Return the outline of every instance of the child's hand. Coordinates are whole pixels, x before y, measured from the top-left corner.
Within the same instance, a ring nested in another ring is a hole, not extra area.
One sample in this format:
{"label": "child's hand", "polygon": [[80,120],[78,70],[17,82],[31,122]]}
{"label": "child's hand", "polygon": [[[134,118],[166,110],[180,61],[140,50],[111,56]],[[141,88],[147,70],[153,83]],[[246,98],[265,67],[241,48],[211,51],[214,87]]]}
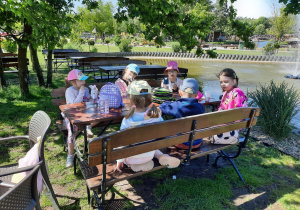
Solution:
{"label": "child's hand", "polygon": [[123,162],[117,162],[116,168],[115,168],[114,172],[116,172],[116,171],[121,173],[122,172],[121,168],[123,168],[124,164]]}
{"label": "child's hand", "polygon": [[83,85],[81,86],[79,91],[85,91],[85,86]]}

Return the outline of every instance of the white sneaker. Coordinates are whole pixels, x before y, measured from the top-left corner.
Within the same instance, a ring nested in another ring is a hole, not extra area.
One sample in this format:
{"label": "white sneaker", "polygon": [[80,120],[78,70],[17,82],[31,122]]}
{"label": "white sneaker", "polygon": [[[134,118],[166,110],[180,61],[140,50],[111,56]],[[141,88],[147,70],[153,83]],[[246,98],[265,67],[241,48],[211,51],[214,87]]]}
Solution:
{"label": "white sneaker", "polygon": [[92,131],[91,130],[91,126],[90,125],[86,127],[87,137],[92,138],[94,137],[94,135]]}
{"label": "white sneaker", "polygon": [[69,168],[74,166],[74,155],[68,155],[67,158],[66,164],[66,168]]}

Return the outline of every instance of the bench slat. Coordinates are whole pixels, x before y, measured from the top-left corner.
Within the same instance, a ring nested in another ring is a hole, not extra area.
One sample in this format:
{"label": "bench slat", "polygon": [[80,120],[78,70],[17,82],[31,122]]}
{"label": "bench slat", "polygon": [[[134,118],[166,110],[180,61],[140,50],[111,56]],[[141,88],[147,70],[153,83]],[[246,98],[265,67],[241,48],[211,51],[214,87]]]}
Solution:
{"label": "bench slat", "polygon": [[[197,119],[197,124],[196,129],[201,129],[217,125],[220,125],[239,120],[250,118],[250,114],[253,108],[240,108],[236,109],[221,111],[219,111],[218,114],[210,113],[192,116],[184,118],[171,120],[164,122],[154,124],[149,127],[149,125],[145,126],[139,126],[121,131],[115,132],[103,137],[111,137],[111,147],[116,148],[121,146],[125,146],[149,140],[150,139],[155,139],[168,136],[175,135],[179,133],[189,132],[191,129],[192,122]],[[90,154],[98,152],[92,148],[97,146],[97,144],[102,144],[100,139],[95,139],[90,142]],[[157,132],[153,132],[154,129]]]}

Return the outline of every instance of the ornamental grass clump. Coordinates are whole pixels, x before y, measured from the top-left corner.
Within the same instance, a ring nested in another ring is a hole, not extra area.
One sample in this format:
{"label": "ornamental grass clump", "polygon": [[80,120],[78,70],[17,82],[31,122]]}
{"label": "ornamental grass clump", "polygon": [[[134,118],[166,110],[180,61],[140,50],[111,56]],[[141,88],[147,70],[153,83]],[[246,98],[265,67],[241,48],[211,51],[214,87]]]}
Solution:
{"label": "ornamental grass clump", "polygon": [[262,84],[256,91],[250,93],[248,96],[254,100],[249,104],[252,105],[259,106],[261,109],[261,113],[259,117],[259,124],[267,134],[277,139],[283,138],[288,136],[293,128],[291,124],[292,119],[299,111],[297,106],[300,104],[299,93],[293,86],[289,88],[286,82],[277,85],[271,80],[270,83],[263,86]]}

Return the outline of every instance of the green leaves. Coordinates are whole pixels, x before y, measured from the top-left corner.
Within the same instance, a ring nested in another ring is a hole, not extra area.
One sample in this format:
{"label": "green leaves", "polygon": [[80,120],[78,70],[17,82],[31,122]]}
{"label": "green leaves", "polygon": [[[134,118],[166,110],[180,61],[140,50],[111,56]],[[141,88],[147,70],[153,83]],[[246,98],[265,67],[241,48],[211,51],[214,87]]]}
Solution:
{"label": "green leaves", "polygon": [[250,93],[249,97],[253,99],[252,105],[253,104],[261,108],[261,113],[259,118],[259,122],[262,126],[266,133],[276,138],[281,138],[285,137],[289,135],[292,128],[290,124],[292,117],[298,112],[297,107],[300,103],[300,96],[299,92],[292,87],[288,87],[287,83],[284,82],[279,84],[275,84],[272,80],[270,83],[260,87],[256,89],[256,91]]}

